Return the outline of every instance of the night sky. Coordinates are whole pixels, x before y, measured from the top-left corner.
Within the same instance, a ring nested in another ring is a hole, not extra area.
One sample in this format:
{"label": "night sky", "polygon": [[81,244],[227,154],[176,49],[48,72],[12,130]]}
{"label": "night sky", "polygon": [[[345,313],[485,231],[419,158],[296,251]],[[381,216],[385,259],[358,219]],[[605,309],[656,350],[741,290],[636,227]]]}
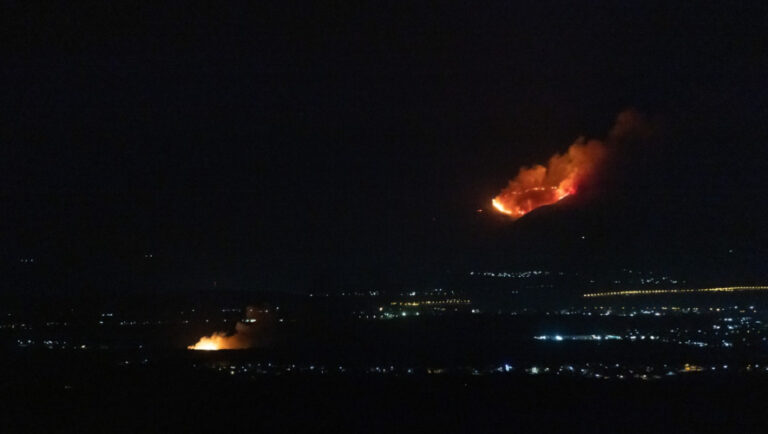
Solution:
{"label": "night sky", "polygon": [[[768,208],[765,197],[768,163],[768,16],[766,8],[731,4],[684,7],[663,2],[536,2],[362,5],[358,2],[287,6],[285,2],[122,5],[98,2],[87,6],[20,2],[2,8],[0,82],[0,254],[5,272],[18,272],[20,258],[33,258],[48,287],[140,289],[148,284],[170,289],[229,288],[299,290],[429,282],[429,277],[478,268],[518,269],[530,266],[665,266],[730,270],[738,276],[760,271],[768,249]],[[654,137],[642,146],[627,150],[599,198],[533,214],[513,223],[491,209],[490,200],[520,169],[564,150],[579,136],[604,138],[619,112],[634,107],[654,126]]]}

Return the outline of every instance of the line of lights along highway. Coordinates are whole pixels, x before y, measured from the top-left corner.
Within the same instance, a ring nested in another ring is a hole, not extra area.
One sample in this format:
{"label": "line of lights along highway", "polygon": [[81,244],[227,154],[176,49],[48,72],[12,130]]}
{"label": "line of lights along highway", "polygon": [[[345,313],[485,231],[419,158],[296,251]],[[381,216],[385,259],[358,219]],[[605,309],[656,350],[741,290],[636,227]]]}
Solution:
{"label": "line of lights along highway", "polygon": [[699,288],[689,289],[669,289],[647,290],[636,290],[616,291],[589,293],[582,294],[582,297],[589,298],[598,297],[621,296],[646,295],[667,294],[697,293],[714,292],[726,292],[749,291],[759,291],[768,290],[768,286],[732,286],[728,287]]}

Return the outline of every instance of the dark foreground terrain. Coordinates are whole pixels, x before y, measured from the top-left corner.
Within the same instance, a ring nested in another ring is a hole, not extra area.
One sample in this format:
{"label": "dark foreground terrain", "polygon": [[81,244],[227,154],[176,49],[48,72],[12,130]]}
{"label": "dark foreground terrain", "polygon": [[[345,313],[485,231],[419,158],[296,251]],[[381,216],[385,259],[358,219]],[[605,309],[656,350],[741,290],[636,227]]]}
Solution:
{"label": "dark foreground terrain", "polygon": [[4,359],[0,387],[3,403],[0,407],[0,433],[28,432],[293,432],[306,430],[316,432],[535,432],[549,431],[572,432],[766,432],[768,425],[768,380],[764,375],[741,374],[700,374],[646,382],[506,375],[433,375],[383,376],[360,374],[321,375],[301,374],[246,378],[224,375],[208,370],[162,366],[119,366],[88,363],[76,358],[41,365],[27,356]]}
{"label": "dark foreground terrain", "polygon": [[[37,317],[9,311],[0,324],[0,433],[55,432],[91,433],[244,432],[454,432],[717,433],[768,433],[768,309],[750,300],[692,299],[693,307],[679,307],[671,297],[655,305],[646,300],[620,299],[624,304],[611,307],[606,303],[540,312],[491,312],[412,310],[375,299],[354,307],[335,299],[301,309],[281,301],[279,314],[261,315],[249,336],[256,347],[247,350],[189,351],[185,347],[216,331],[234,332],[236,322],[248,320],[246,309],[174,309],[159,312],[96,310],[90,313],[50,308],[50,312],[37,309]],[[366,318],[391,312],[392,318]]]}

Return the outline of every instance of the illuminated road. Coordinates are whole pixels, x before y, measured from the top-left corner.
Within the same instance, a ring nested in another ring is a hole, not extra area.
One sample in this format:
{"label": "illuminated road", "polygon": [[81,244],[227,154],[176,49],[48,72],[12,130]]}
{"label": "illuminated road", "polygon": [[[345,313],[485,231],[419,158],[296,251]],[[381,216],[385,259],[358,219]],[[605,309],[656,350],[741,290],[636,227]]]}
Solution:
{"label": "illuminated road", "polygon": [[616,291],[605,292],[587,293],[583,294],[582,297],[589,298],[599,297],[622,296],[650,295],[665,294],[701,293],[714,292],[727,292],[750,291],[763,291],[768,290],[768,286],[731,286],[729,287],[697,288],[698,289],[669,289],[647,290],[638,290]]}

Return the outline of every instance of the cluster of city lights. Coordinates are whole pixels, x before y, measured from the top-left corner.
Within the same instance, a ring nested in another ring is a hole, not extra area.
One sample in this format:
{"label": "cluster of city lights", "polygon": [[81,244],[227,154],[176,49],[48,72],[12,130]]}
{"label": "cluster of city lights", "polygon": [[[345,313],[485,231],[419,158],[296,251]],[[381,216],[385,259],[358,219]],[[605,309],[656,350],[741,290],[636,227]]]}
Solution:
{"label": "cluster of city lights", "polygon": [[394,301],[389,304],[396,306],[407,306],[416,307],[424,305],[433,305],[456,304],[470,304],[472,300],[466,299],[448,299],[444,300],[434,300],[414,301],[410,302]]}

